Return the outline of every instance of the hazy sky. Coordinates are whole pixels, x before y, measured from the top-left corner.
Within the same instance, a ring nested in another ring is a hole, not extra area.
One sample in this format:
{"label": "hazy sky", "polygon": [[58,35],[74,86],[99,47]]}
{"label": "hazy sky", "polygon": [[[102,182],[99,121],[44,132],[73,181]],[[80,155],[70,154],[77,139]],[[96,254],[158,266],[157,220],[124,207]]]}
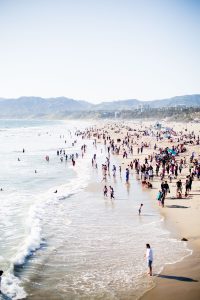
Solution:
{"label": "hazy sky", "polygon": [[125,99],[137,98],[143,100],[159,99],[184,94],[200,93],[200,0],[70,0],[0,0],[0,97],[39,96],[46,97],[63,96],[97,102],[104,100]]}

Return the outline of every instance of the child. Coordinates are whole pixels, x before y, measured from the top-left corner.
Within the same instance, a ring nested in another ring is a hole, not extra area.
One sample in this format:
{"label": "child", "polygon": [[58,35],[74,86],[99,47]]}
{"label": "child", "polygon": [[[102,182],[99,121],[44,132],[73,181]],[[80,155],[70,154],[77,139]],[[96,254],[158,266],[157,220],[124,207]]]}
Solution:
{"label": "child", "polygon": [[141,214],[141,210],[143,205],[142,202],[139,209],[139,216]]}
{"label": "child", "polygon": [[158,203],[159,207],[161,205],[162,193],[162,192],[160,189],[157,196]]}

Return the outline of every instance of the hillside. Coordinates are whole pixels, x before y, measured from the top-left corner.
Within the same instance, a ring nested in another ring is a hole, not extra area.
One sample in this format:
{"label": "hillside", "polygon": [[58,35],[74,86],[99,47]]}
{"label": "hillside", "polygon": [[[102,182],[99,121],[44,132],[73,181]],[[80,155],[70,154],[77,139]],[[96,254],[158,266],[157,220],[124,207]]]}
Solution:
{"label": "hillside", "polygon": [[10,118],[19,117],[29,117],[31,116],[36,117],[51,115],[55,115],[64,114],[65,112],[80,111],[86,110],[91,108],[92,106],[91,104],[85,101],[78,101],[71,99],[63,97],[53,98],[44,99],[39,97],[21,97],[17,99],[0,99],[0,117],[12,117]]}
{"label": "hillside", "polygon": [[123,110],[136,109],[140,107],[148,107],[152,108],[169,107],[184,106],[191,107],[196,106],[200,106],[200,95],[198,94],[196,95],[192,95],[178,96],[170,98],[158,100],[146,101],[142,101],[134,99],[114,101],[108,102],[104,102],[94,107],[95,110]]}
{"label": "hillside", "polygon": [[0,118],[40,118],[44,117],[59,118],[59,117],[63,118],[73,116],[75,112],[76,114],[81,115],[81,112],[84,116],[88,114],[92,115],[94,113],[94,116],[99,114],[94,112],[103,111],[105,112],[124,111],[131,111],[137,109],[151,109],[177,107],[200,107],[200,95],[199,94],[195,95],[191,95],[179,96],[171,98],[160,100],[146,101],[142,101],[135,99],[124,100],[105,102],[95,105],[90,103],[86,101],[75,100],[64,97],[50,98],[45,99],[40,97],[21,97],[17,99],[0,99]]}

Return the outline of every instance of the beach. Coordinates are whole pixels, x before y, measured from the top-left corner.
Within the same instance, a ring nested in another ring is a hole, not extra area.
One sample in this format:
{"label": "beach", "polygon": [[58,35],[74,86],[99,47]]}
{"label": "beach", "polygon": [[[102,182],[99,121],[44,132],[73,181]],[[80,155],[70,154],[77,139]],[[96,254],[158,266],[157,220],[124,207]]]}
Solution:
{"label": "beach", "polygon": [[[142,297],[143,300],[158,299],[175,299],[180,298],[185,300],[190,299],[198,300],[200,296],[200,257],[199,253],[200,247],[200,217],[199,219],[200,211],[200,185],[199,181],[194,181],[194,185],[191,198],[189,199],[178,199],[175,204],[177,208],[168,209],[164,210],[160,209],[160,213],[165,217],[165,225],[170,231],[173,236],[179,239],[184,237],[187,238],[189,248],[193,250],[192,255],[187,257],[180,262],[170,265],[166,265],[163,271],[156,280],[156,287]],[[176,130],[182,130],[186,128],[190,131],[194,131],[198,136],[200,133],[200,124],[194,124],[174,123],[172,124],[168,124],[169,128],[171,125]],[[199,145],[197,146],[189,146],[186,155],[188,158],[194,150],[197,154],[197,157],[200,153]],[[171,200],[166,199],[166,204],[170,206],[174,205]],[[155,199],[155,193],[151,192],[152,199]],[[184,171],[182,175],[185,176],[188,172]],[[172,191],[175,191],[175,186],[172,186]]]}
{"label": "beach", "polygon": [[[166,264],[163,270],[160,274],[156,274],[155,284],[156,286],[144,295],[141,299],[175,299],[179,298],[187,300],[188,299],[198,300],[200,296],[200,258],[199,254],[200,244],[200,236],[199,232],[200,224],[199,212],[200,206],[199,201],[200,189],[199,180],[193,181],[193,188],[190,198],[176,199],[171,199],[171,197],[166,197],[165,202],[165,208],[158,208],[156,198],[157,192],[160,187],[160,180],[153,180],[153,188],[146,191],[152,199],[153,205],[155,205],[164,219],[164,226],[171,232],[171,236],[180,240],[186,237],[188,246],[192,251],[191,255],[174,264]],[[198,136],[200,132],[200,124],[193,124],[175,123],[166,123],[165,126],[169,127],[178,132],[183,131],[193,132]],[[142,122],[140,125],[129,122],[121,127],[127,126],[131,128],[144,129],[154,126],[155,122]],[[197,157],[200,155],[199,145],[188,145],[186,153],[182,154],[188,161],[192,152],[195,152]],[[141,160],[154,151],[149,149],[142,155],[133,155]],[[170,184],[171,195],[176,195],[176,189],[175,180],[172,180],[172,184]],[[157,144],[169,148],[169,141],[164,140]],[[184,179],[188,172],[188,168],[185,168],[179,178]],[[120,136],[115,133],[115,138],[120,138],[125,135],[126,130],[122,130]],[[142,141],[147,142],[150,141],[149,137],[144,137]],[[128,159],[126,165],[130,163]],[[119,159],[124,162],[121,157]]]}
{"label": "beach", "polygon": [[12,1],[0,0],[1,47],[0,64],[1,87],[0,92],[0,300],[200,300],[200,79],[200,0],[152,1],[145,0],[111,1],[71,1],[67,0],[51,1],[24,0]]}
{"label": "beach", "polygon": [[[188,171],[190,156],[198,157],[199,145],[186,145],[186,151],[175,156],[178,164],[184,156],[187,162],[178,178],[171,178],[170,191],[165,198],[164,207],[159,207],[156,198],[161,182],[158,175],[148,182],[153,185],[149,189],[141,171],[142,163],[146,158],[146,165],[153,165],[155,173],[156,157],[159,148],[170,147],[180,145],[180,132],[195,131],[195,141],[198,140],[199,124],[187,124],[187,131],[184,124],[163,124],[161,129],[154,128],[155,122],[126,122],[113,120],[100,122],[89,121],[81,124],[77,122],[53,122],[53,123],[22,121],[16,124],[10,123],[10,128],[3,129],[0,136],[5,143],[1,153],[2,163],[7,162],[7,166],[4,170],[3,192],[1,192],[3,217],[0,227],[5,244],[1,244],[1,265],[5,272],[2,282],[2,291],[11,299],[67,299],[136,299],[169,298],[198,299],[199,291],[199,202],[199,182],[195,175],[192,185],[192,191],[181,199],[176,199],[176,181],[180,178],[184,181]],[[155,253],[153,268],[153,276],[148,276],[146,262],[144,258],[146,243],[150,243]],[[168,137],[163,138],[166,126],[170,128],[172,142]],[[143,204],[141,215],[137,213],[142,202]],[[140,170],[135,164],[140,159]],[[106,184],[107,194],[102,195]],[[21,177],[15,176],[14,170]],[[181,241],[182,237],[189,241]],[[160,138],[156,135],[160,131]],[[15,229],[15,236],[11,235]],[[127,181],[127,168],[129,175]],[[157,148],[153,149],[156,142]]]}

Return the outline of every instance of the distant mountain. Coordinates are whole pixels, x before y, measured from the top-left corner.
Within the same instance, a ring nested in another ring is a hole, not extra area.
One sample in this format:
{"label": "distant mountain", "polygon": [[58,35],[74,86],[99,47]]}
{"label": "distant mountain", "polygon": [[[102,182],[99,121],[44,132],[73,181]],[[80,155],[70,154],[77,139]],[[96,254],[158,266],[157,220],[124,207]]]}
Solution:
{"label": "distant mountain", "polygon": [[200,106],[200,94],[194,95],[178,96],[171,98],[160,100],[146,101],[142,101],[135,99],[113,101],[107,102],[103,102],[99,104],[95,105],[90,103],[86,101],[75,100],[64,97],[50,98],[45,99],[40,97],[21,97],[17,99],[8,99],[0,98],[0,118],[27,118],[34,117],[32,118],[51,117],[58,117],[73,116],[74,112],[78,112],[79,114],[84,111],[84,115],[90,111],[90,116],[95,111],[111,111],[132,110],[143,107],[157,108],[166,107],[175,107],[179,106],[194,107]]}
{"label": "distant mountain", "polygon": [[185,106],[190,107],[196,106],[200,106],[200,94],[193,94],[193,95],[175,96],[175,97],[159,100],[150,101],[144,102],[149,105],[153,108],[166,107]]}
{"label": "distant mountain", "polygon": [[119,100],[108,102],[103,102],[99,104],[94,106],[93,109],[96,110],[125,110],[134,109],[138,107],[143,102],[136,99],[130,99],[128,100]]}
{"label": "distant mountain", "polygon": [[50,98],[46,99],[38,97],[21,97],[17,99],[0,99],[0,117],[24,117],[28,116],[29,117],[33,116],[34,117],[38,116],[55,115],[64,114],[65,112],[76,111],[83,111],[91,108],[93,105],[85,101],[78,101],[71,99],[63,97],[54,98]]}
{"label": "distant mountain", "polygon": [[112,110],[110,111],[117,110],[127,110],[136,109],[142,107],[149,106],[150,108],[169,107],[184,106],[191,107],[196,106],[200,106],[200,95],[198,94],[196,95],[192,95],[178,96],[166,99],[158,100],[146,101],[142,101],[134,99],[114,101],[110,102],[104,102],[95,106],[94,109],[97,110]]}

